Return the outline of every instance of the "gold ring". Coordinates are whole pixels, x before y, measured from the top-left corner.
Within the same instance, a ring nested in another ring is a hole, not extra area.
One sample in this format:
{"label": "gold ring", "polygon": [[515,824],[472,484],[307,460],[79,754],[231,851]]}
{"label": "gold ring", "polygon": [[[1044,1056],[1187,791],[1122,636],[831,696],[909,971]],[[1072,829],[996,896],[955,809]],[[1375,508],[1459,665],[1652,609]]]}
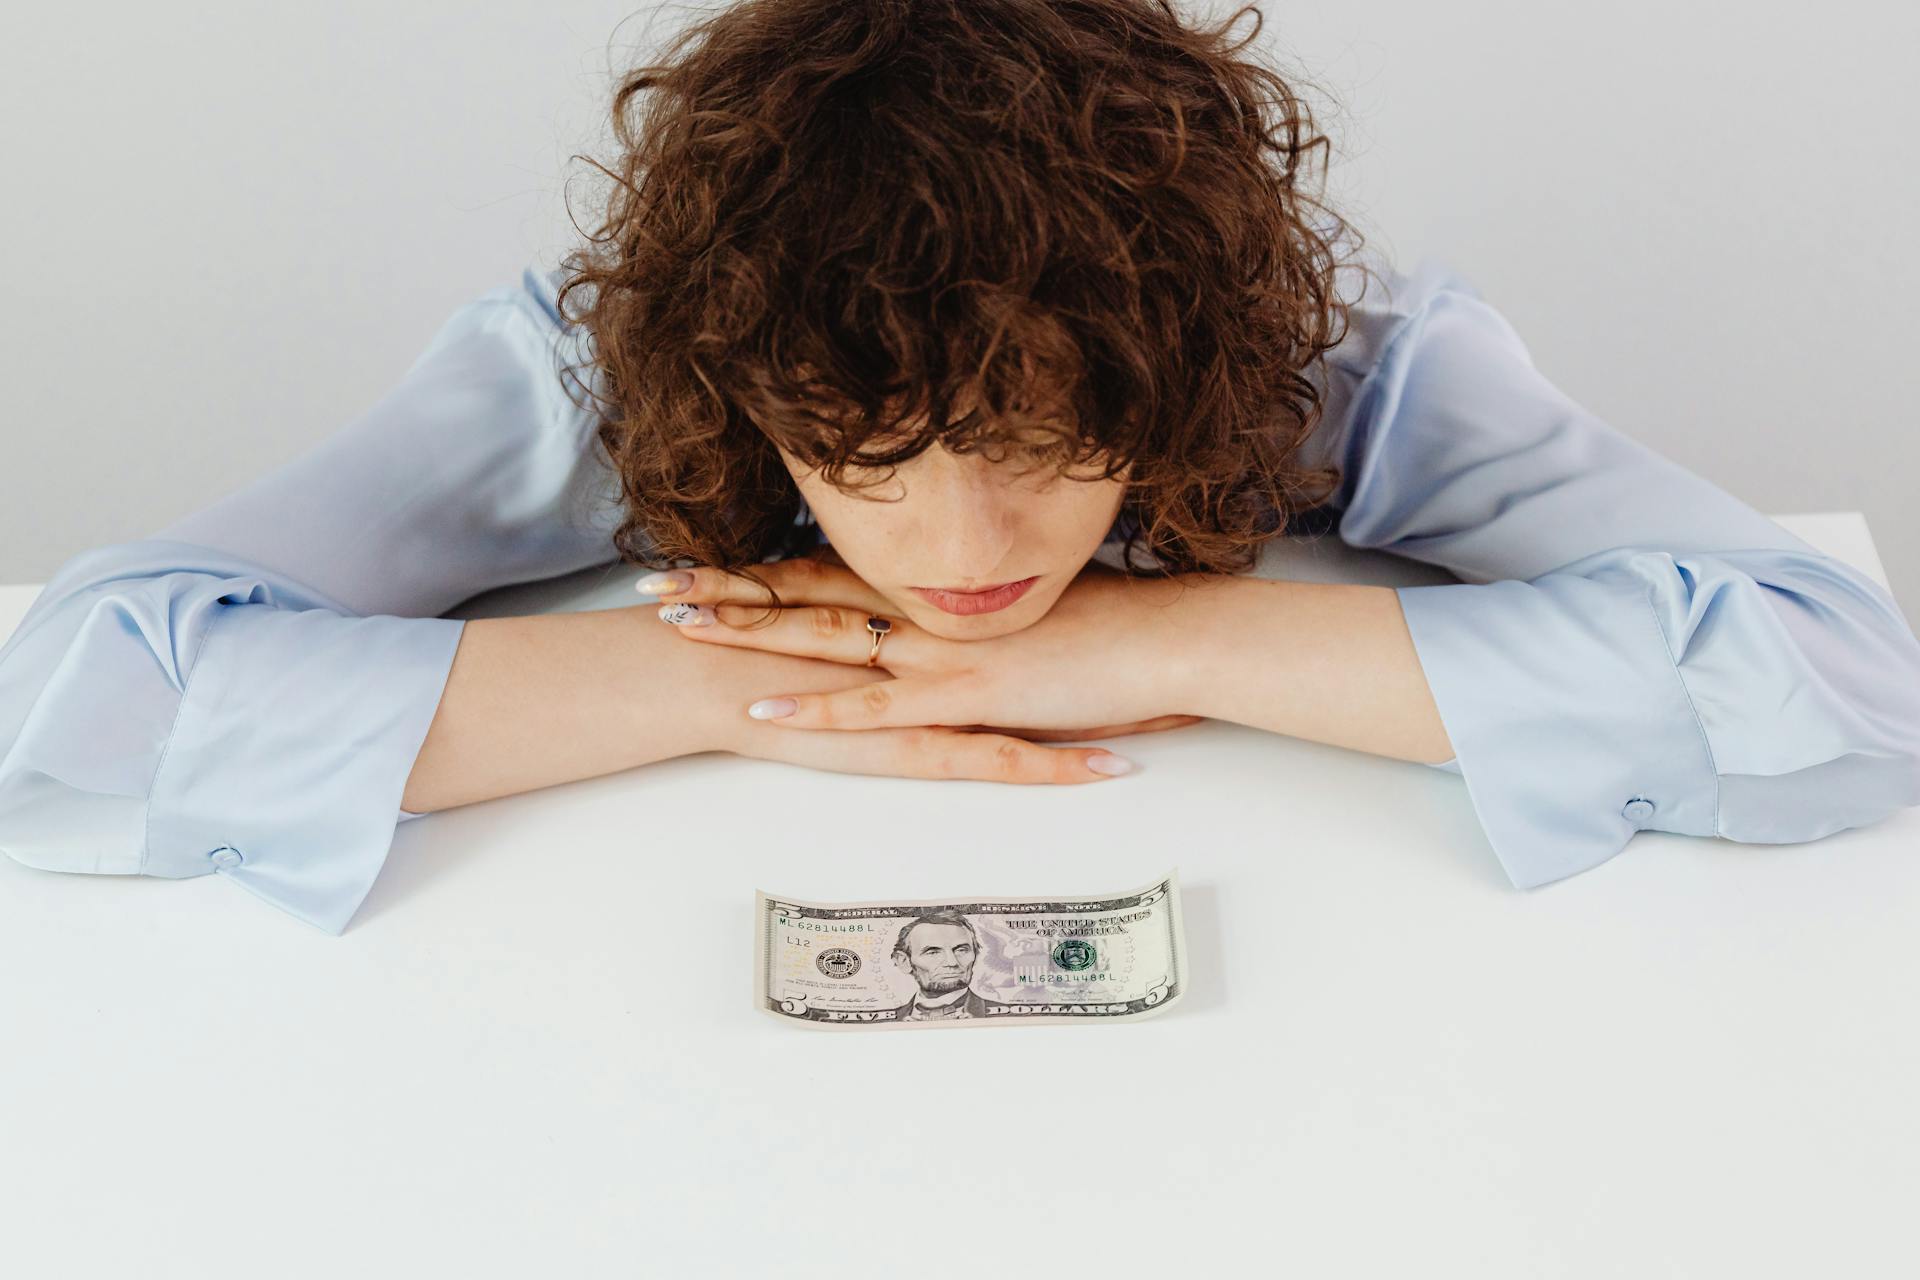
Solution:
{"label": "gold ring", "polygon": [[876,665],[882,641],[891,630],[891,621],[883,617],[869,616],[866,620],[866,628],[872,636],[871,647],[864,665],[871,667]]}

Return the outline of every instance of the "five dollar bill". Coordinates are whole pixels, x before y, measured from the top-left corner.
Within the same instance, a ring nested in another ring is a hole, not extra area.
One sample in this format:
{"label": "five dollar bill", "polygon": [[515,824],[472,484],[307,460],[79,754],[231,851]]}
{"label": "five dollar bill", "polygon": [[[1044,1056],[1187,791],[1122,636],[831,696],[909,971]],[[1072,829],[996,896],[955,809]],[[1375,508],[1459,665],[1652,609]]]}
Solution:
{"label": "five dollar bill", "polygon": [[787,1022],[816,1027],[904,1028],[1046,1022],[1131,1021],[1163,1012],[1186,990],[1186,950],[1176,872],[1147,885],[1131,891],[1074,898],[981,898],[959,901],[907,901],[825,904],[756,892],[756,1007]]}

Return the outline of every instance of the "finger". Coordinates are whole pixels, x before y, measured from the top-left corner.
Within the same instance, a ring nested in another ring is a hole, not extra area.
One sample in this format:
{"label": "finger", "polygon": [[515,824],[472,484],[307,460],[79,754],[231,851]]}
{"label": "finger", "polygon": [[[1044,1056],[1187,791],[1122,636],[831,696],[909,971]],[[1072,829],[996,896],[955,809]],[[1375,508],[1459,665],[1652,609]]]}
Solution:
{"label": "finger", "polygon": [[966,730],[1010,734],[1038,741],[1082,741],[1141,732],[1149,732],[1175,728],[1198,722],[1205,717],[1189,715],[1168,715],[1147,720],[1079,729],[1014,727],[989,725],[964,726]]}
{"label": "finger", "polygon": [[[778,592],[783,607],[799,604],[834,605],[877,613],[889,612],[894,606],[843,563],[832,563],[820,558],[803,556],[759,565],[753,570]],[[714,604],[729,603],[766,609],[772,605],[767,588],[740,573],[707,566],[697,566],[664,571],[646,576],[635,583],[636,591],[665,601]]]}
{"label": "finger", "polygon": [[[921,726],[850,733],[807,731],[755,734],[751,755],[838,772],[933,779],[994,781],[1021,784],[1078,784],[1103,780],[1132,770],[1131,762],[1102,749],[1043,747],[1011,736],[962,732],[940,727]],[[1113,772],[1092,768],[1089,761],[1110,760]]]}
{"label": "finger", "polygon": [[[698,641],[864,666],[876,650],[867,610],[834,606],[805,606],[772,610],[750,605],[693,605],[681,602],[661,606],[658,617]],[[938,662],[943,647],[955,643],[929,635],[905,619],[890,618],[874,665],[896,672],[930,669]]]}
{"label": "finger", "polygon": [[1013,734],[1037,741],[1084,741],[1140,733],[1163,731],[1198,723],[1203,717],[1188,715],[1168,715],[1143,721],[1081,729],[1030,729],[982,727],[991,731]]}
{"label": "finger", "polygon": [[957,682],[948,679],[901,679],[874,682],[838,691],[787,695],[758,700],[747,707],[748,715],[785,728],[802,729],[859,730],[898,727],[952,727],[972,723],[976,717],[962,706],[964,694]]}
{"label": "finger", "polygon": [[[1142,721],[1083,729],[1039,729],[978,724],[933,726],[944,732],[1013,736],[1036,742],[1061,742],[1086,741],[1135,733],[1169,730],[1201,722],[1206,717],[1184,714],[1173,714]],[[878,729],[864,732],[883,732]]]}

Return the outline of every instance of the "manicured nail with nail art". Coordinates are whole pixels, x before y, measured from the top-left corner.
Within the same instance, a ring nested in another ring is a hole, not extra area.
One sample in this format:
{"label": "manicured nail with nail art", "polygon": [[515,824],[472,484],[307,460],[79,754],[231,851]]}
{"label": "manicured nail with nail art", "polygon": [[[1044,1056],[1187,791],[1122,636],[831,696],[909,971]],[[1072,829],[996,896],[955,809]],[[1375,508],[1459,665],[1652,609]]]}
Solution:
{"label": "manicured nail with nail art", "polygon": [[1124,774],[1133,768],[1132,761],[1108,752],[1087,757],[1087,767],[1099,773],[1114,775]]}
{"label": "manicured nail with nail art", "polygon": [[679,626],[711,626],[716,620],[714,612],[709,606],[679,603],[660,606],[659,617],[664,621]]}
{"label": "manicured nail with nail art", "polygon": [[655,573],[637,582],[636,590],[642,594],[662,595],[677,594],[690,590],[693,584],[693,575],[687,571],[674,571],[663,573]]}
{"label": "manicured nail with nail art", "polygon": [[795,699],[787,697],[757,701],[749,706],[748,712],[751,717],[764,720],[784,717],[793,714],[797,707]]}

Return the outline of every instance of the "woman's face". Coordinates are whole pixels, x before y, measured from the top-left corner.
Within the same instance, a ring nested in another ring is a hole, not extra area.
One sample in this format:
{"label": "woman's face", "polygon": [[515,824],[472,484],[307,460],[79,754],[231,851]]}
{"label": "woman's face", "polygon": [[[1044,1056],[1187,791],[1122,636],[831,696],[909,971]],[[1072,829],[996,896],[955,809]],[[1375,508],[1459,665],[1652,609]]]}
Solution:
{"label": "woman's face", "polygon": [[[1018,631],[1041,618],[1096,552],[1119,512],[1131,467],[1112,479],[1080,479],[1090,471],[1061,474],[1055,465],[1038,466],[1013,458],[997,462],[976,453],[954,455],[937,442],[913,458],[895,465],[892,477],[851,494],[839,491],[783,448],[781,454],[823,532],[845,564],[895,605],[899,615],[933,634],[952,639],[983,639]],[[1024,584],[1024,589],[963,595],[1012,584]],[[866,478],[850,467],[848,477],[864,484]]]}

